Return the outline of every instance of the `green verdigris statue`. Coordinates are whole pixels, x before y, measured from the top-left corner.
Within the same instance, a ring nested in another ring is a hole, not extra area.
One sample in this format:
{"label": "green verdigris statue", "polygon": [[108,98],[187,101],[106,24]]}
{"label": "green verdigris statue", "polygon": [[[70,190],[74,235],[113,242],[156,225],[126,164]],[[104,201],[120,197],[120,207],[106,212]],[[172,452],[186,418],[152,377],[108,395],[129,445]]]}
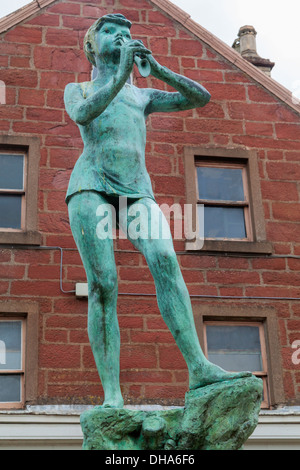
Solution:
{"label": "green verdigris statue", "polygon": [[[98,76],[91,82],[69,84],[65,91],[65,106],[70,117],[79,127],[85,148],[72,173],[66,199],[68,206],[71,229],[85,268],[89,287],[88,332],[93,353],[106,397],[101,409],[123,408],[123,400],[119,382],[120,336],[117,315],[117,272],[114,258],[113,237],[99,222],[99,214],[108,216],[111,220],[116,209],[118,223],[133,244],[145,257],[155,282],[159,309],[177,344],[187,364],[190,390],[205,388],[209,385],[224,382],[254,379],[249,372],[230,373],[209,362],[203,354],[196,332],[189,295],[178,264],[171,236],[148,237],[153,215],[158,213],[166,228],[166,222],[153,194],[150,178],[145,166],[146,119],[151,113],[178,111],[205,106],[210,101],[210,94],[203,86],[160,65],[141,41],[132,39],[130,34],[131,22],[119,13],[101,17],[87,32],[84,43],[84,48],[87,58],[97,68]],[[139,89],[128,82],[135,62],[146,57],[146,65],[152,75],[176,89],[174,93],[150,89]],[[137,203],[147,210],[141,211],[140,230],[138,238],[130,234],[129,226]],[[125,206],[119,203],[122,197],[129,201]]]}

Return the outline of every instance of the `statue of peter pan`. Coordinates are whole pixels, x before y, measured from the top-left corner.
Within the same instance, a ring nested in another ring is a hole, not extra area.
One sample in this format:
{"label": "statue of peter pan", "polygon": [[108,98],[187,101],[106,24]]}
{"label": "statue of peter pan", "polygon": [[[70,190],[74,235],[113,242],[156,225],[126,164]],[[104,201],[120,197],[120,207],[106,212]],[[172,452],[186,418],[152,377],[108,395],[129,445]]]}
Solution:
{"label": "statue of peter pan", "polygon": [[[120,387],[120,335],[117,314],[117,303],[118,291],[116,266],[114,256],[113,237],[99,235],[99,208],[103,205],[117,210],[118,224],[128,233],[128,237],[134,246],[144,255],[154,279],[159,309],[185,360],[189,371],[189,388],[194,389],[218,382],[249,376],[250,372],[230,373],[209,362],[201,349],[195,327],[190,297],[181,272],[173,246],[172,237],[144,237],[142,231],[151,225],[151,214],[159,214],[165,220],[155,200],[149,175],[145,166],[146,119],[151,113],[179,111],[206,106],[210,99],[210,94],[203,86],[160,65],[141,41],[132,39],[130,32],[131,22],[120,14],[108,14],[96,21],[87,32],[84,43],[86,58],[97,68],[97,77],[89,82],[68,84],[65,90],[65,106],[70,117],[79,127],[85,148],[74,168],[70,179],[66,200],[68,206],[71,229],[85,268],[88,282],[88,332],[92,350],[105,394],[103,407],[123,408],[124,403]],[[178,92],[169,92],[153,89],[141,89],[128,83],[136,57],[146,57],[151,69],[151,74],[174,88]],[[132,219],[134,204],[142,204],[147,210],[141,212],[147,215],[140,225],[141,236],[132,238],[126,226]],[[122,197],[128,199],[125,207],[118,203]]]}

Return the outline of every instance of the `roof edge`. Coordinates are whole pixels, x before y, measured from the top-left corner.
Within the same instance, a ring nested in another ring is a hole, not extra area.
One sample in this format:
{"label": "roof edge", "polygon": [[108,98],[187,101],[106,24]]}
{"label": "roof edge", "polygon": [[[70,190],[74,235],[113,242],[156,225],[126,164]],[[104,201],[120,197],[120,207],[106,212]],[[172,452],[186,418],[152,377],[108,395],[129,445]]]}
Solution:
{"label": "roof edge", "polygon": [[33,0],[33,1],[19,9],[0,19],[0,34],[6,31],[15,26],[22,21],[28,19],[29,17],[43,9],[45,7],[55,2],[57,0]]}
{"label": "roof edge", "polygon": [[[196,22],[192,20],[190,15],[169,0],[149,0],[153,4],[174,20],[178,22],[198,38],[211,47],[218,53],[253,79],[286,104],[296,112],[300,114],[300,104],[294,103],[292,92],[278,82],[267,75],[245,59],[236,51]],[[57,0],[33,0],[32,2],[4,17],[0,21],[0,34],[10,29],[39,11],[55,2]]]}

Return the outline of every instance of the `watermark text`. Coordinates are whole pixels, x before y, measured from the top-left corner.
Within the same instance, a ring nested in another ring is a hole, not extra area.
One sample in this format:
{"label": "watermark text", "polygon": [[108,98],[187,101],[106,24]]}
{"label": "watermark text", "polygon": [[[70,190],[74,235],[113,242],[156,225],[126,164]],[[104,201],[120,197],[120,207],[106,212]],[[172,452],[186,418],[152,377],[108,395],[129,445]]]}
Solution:
{"label": "watermark text", "polygon": [[108,203],[99,205],[96,211],[96,217],[100,219],[97,224],[96,231],[97,237],[101,240],[117,238],[117,229],[120,228],[118,238],[134,240],[140,239],[159,240],[167,240],[169,239],[180,240],[184,239],[190,241],[197,240],[198,245],[202,243],[201,247],[203,247],[204,241],[204,205],[198,205],[196,209],[192,204],[179,205],[175,203],[172,205],[165,204],[159,205],[155,203],[145,203],[141,200],[133,203],[128,202],[126,197],[119,197],[118,216],[114,205]]}
{"label": "watermark text", "polygon": [[300,340],[295,340],[292,345],[292,348],[296,350],[293,354],[292,357],[292,363],[295,365],[299,365],[300,363]]}

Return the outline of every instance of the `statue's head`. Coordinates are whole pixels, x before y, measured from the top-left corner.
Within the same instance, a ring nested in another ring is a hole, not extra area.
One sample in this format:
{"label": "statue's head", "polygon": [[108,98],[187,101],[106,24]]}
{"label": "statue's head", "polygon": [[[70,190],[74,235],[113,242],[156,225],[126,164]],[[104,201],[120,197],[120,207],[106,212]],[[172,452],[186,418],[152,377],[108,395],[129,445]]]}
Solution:
{"label": "statue's head", "polygon": [[95,51],[97,50],[97,46],[99,33],[106,25],[107,27],[111,24],[114,25],[118,25],[130,30],[132,24],[126,17],[121,14],[107,14],[99,19],[90,27],[85,36],[84,41],[84,51],[87,58],[94,66],[96,66],[95,55]]}

